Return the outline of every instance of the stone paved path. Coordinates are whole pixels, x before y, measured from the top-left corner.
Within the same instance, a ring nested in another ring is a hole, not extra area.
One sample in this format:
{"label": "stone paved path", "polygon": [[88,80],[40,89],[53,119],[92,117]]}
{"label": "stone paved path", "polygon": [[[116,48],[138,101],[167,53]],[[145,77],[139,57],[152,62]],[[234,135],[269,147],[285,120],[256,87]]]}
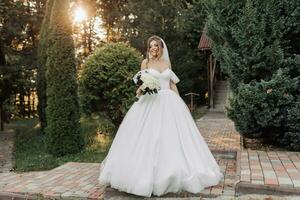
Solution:
{"label": "stone paved path", "polygon": [[241,146],[240,141],[241,141],[240,134],[236,131],[234,127],[234,123],[223,114],[219,113],[208,112],[205,116],[195,121],[202,135],[205,139],[209,147],[212,151],[231,152],[236,152],[240,150]]}
{"label": "stone paved path", "polygon": [[90,163],[75,163],[71,162],[49,171],[39,172],[32,172],[19,174],[13,173],[4,173],[0,174],[0,199],[9,196],[21,197],[25,198],[34,197],[39,197],[39,196],[55,198],[89,198],[93,199],[102,198],[101,195],[104,191],[103,187],[101,188],[98,183],[99,169],[100,164]]}
{"label": "stone paved path", "polygon": [[284,194],[296,194],[300,195],[300,152],[292,152],[260,151],[244,150],[241,154],[240,165],[239,169],[240,173],[240,181],[237,185],[236,190],[239,193],[245,193]]}
{"label": "stone paved path", "polygon": [[0,173],[4,172],[8,172],[12,170],[13,168],[13,153],[12,155],[13,149],[13,145],[14,131],[10,130],[6,130],[8,131],[1,131],[0,134]]}
{"label": "stone paved path", "polygon": [[[104,195],[108,199],[117,199],[122,197],[127,198],[129,195],[110,189],[109,188],[105,195],[105,187],[99,185],[98,180],[100,166],[99,164],[85,163],[78,163],[70,162],[59,167],[49,171],[39,172],[32,172],[19,174],[13,173],[0,173],[0,199],[7,197],[32,198],[43,197],[69,199],[83,198],[90,199],[104,199]],[[217,159],[223,173],[225,174],[224,179],[219,185],[205,189],[201,194],[191,194],[187,193],[177,194],[169,194],[164,196],[165,198],[170,197],[187,197],[185,196],[194,197],[192,196],[216,197],[222,194],[225,189],[227,195],[234,195],[233,183],[235,182],[235,160],[222,159],[219,155]]]}

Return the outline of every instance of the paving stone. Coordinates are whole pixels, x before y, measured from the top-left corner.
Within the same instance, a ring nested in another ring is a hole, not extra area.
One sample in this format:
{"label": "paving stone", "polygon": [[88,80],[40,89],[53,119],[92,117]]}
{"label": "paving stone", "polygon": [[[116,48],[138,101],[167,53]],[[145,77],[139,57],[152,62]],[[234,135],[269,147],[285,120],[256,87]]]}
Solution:
{"label": "paving stone", "polygon": [[289,178],[284,178],[278,177],[279,186],[280,185],[289,185],[293,186],[293,183],[291,179]]}
{"label": "paving stone", "polygon": [[276,178],[265,178],[264,181],[265,179],[265,184],[270,185],[278,185],[278,182]]}
{"label": "paving stone", "polygon": [[293,180],[294,187],[295,187],[299,188],[300,191],[300,182],[299,180]]}
{"label": "paving stone", "polygon": [[253,184],[264,185],[264,181],[262,180],[252,180],[251,183]]}
{"label": "paving stone", "polygon": [[[246,190],[247,187],[252,189],[253,192],[258,191],[267,193],[271,190],[277,192],[278,195],[281,192],[295,194],[300,194],[300,172],[297,168],[297,166],[293,163],[297,163],[299,158],[299,152],[283,152],[269,151],[265,153],[261,151],[247,150],[241,153],[241,160],[245,160],[249,157],[256,158],[255,154],[259,155],[260,159],[259,160],[262,167],[262,175],[259,169],[257,169],[257,163],[250,165],[250,169],[244,167],[241,165],[241,174],[240,179],[243,186],[238,187]],[[244,182],[248,177],[242,174],[248,174],[250,170],[251,178],[250,184],[249,182]],[[262,158],[262,154],[268,155],[268,158],[264,157]],[[252,184],[257,186],[252,186]],[[248,185],[243,184],[247,183]]]}

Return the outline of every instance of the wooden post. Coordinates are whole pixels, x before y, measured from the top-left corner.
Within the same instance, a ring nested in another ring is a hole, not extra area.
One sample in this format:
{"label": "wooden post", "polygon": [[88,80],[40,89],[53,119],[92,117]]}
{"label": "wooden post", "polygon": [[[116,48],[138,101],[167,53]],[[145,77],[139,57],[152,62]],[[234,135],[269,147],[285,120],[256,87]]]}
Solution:
{"label": "wooden post", "polygon": [[210,108],[210,99],[211,95],[210,86],[210,69],[209,65],[210,67],[209,60],[209,56],[208,54],[207,65],[207,79],[208,87],[207,85],[208,95],[208,108]]}
{"label": "wooden post", "polygon": [[213,88],[213,75],[214,77],[213,72],[213,71],[212,67],[213,69],[212,60],[212,55],[211,53],[209,57],[209,61],[210,77],[209,76],[210,84],[210,107],[213,108],[213,95],[214,97]]}
{"label": "wooden post", "polygon": [[1,102],[0,104],[0,131],[3,131],[4,130],[4,126],[3,111],[3,107]]}
{"label": "wooden post", "polygon": [[34,89],[32,95],[33,95],[32,102],[32,112],[33,110],[32,114],[33,112],[33,116],[34,118],[36,111],[35,106],[35,102],[36,94]]}
{"label": "wooden post", "polygon": [[198,95],[200,94],[191,92],[184,95],[187,96],[189,95],[190,97],[190,103],[191,107],[190,105],[190,111],[193,112],[195,110],[194,105],[194,96],[200,96]]}

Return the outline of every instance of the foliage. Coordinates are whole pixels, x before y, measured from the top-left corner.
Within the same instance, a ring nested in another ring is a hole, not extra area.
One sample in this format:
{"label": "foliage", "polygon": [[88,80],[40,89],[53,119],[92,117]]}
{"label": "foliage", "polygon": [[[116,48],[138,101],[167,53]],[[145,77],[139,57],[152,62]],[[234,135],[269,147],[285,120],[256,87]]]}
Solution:
{"label": "foliage", "polygon": [[300,111],[300,96],[298,95],[297,101],[289,108],[287,118],[287,126],[288,128],[286,132],[285,133],[283,140],[283,144],[288,145],[291,149],[295,150],[299,150],[300,148]]}
{"label": "foliage", "polygon": [[72,31],[71,22],[67,11],[69,8],[69,0],[55,0],[53,6],[50,21],[49,45],[48,54],[46,78],[47,86],[47,106],[46,110],[47,118],[47,126],[45,130],[47,135],[47,139],[46,142],[49,153],[55,156],[62,156],[68,154],[79,152],[83,147],[84,143],[80,133],[81,132],[80,128],[79,119],[80,118],[77,91],[77,78],[75,60],[74,46],[72,36]]}
{"label": "foliage", "polygon": [[[35,88],[31,81],[35,81],[34,78],[35,61],[37,41],[40,26],[40,22],[42,18],[46,0],[37,0],[19,1],[8,0],[0,2],[0,50],[1,58],[5,59],[5,64],[1,63],[0,72],[0,87],[1,105],[5,102],[9,102],[10,96],[12,94],[20,94],[21,98],[24,94],[28,94],[31,89]],[[22,105],[17,112],[23,115],[25,111]],[[13,104],[8,103],[6,106],[11,107]],[[11,103],[15,103],[12,100]]]}
{"label": "foliage", "polygon": [[38,112],[39,118],[41,125],[41,129],[44,133],[44,130],[46,126],[46,107],[47,103],[46,92],[46,67],[47,59],[48,41],[49,27],[51,12],[54,0],[48,0],[45,14],[41,28],[40,35],[40,39],[38,49],[37,70],[37,75],[36,86],[38,98]]}
{"label": "foliage", "polygon": [[113,123],[109,118],[108,116],[103,113],[93,113],[89,116],[87,116],[81,117],[81,125],[85,139],[85,143],[88,147],[93,148],[91,147],[95,148],[97,147],[103,149],[107,148],[107,144],[103,143],[102,139],[105,138],[113,137],[116,132],[116,127]]}
{"label": "foliage", "polygon": [[[15,156],[15,164],[14,169],[16,172],[50,170],[67,162],[82,162],[99,163],[104,159],[108,151],[112,141],[115,129],[113,125],[105,115],[100,113],[96,114],[93,114],[93,117],[83,118],[80,119],[82,130],[82,134],[85,139],[86,143],[85,149],[79,153],[68,155],[61,157],[56,157],[48,153],[45,145],[46,135],[41,133],[41,129],[38,125],[38,118],[30,119],[26,119],[14,120],[9,124],[7,128],[12,128],[16,130],[17,134],[15,142],[14,154]],[[101,127],[109,127],[111,132],[107,132],[107,128],[102,130]],[[100,134],[100,135],[96,132],[105,132],[110,135]]]}
{"label": "foliage", "polygon": [[128,0],[112,0],[114,1],[108,0],[110,1],[99,1],[97,4],[97,11],[103,22],[103,26],[106,32],[106,40],[109,42],[115,42],[119,41],[121,37],[121,33],[122,29],[121,29],[120,25],[124,16],[124,10],[127,6]]}
{"label": "foliage", "polygon": [[[298,1],[292,1],[260,0],[254,1],[246,0],[244,1],[233,1],[229,2],[221,1],[215,1],[207,7],[210,14],[208,18],[208,24],[209,36],[214,40],[213,52],[222,65],[222,69],[228,74],[233,92],[228,111],[229,118],[233,119],[238,130],[247,137],[260,137],[272,140],[278,145],[283,144],[287,145],[295,150],[300,148],[300,146],[294,145],[292,141],[297,137],[297,130],[290,127],[297,127],[291,120],[286,120],[299,107],[295,106],[300,89],[299,50],[299,45],[294,43],[300,40],[299,33],[299,19],[300,15]],[[292,133],[288,132],[292,129]]]}
{"label": "foliage", "polygon": [[230,104],[231,106],[228,113],[229,117],[235,121],[235,125],[238,131],[242,132],[245,136],[252,137],[261,137],[280,138],[285,128],[287,113],[287,108],[291,106],[295,100],[293,95],[296,91],[298,86],[298,79],[291,79],[287,73],[284,73],[280,68],[270,81],[252,82],[248,84],[240,84],[238,93],[231,99]]}
{"label": "foliage", "polygon": [[116,123],[120,122],[120,121],[133,102],[136,88],[132,82],[132,78],[139,69],[141,60],[141,55],[137,50],[123,43],[108,43],[97,49],[87,60],[80,74],[79,85],[80,96],[82,111],[87,114],[97,111],[105,111],[112,120]]}
{"label": "foliage", "polygon": [[79,70],[83,64],[88,56],[93,53],[96,47],[102,43],[103,43],[102,39],[102,34],[97,34],[97,30],[101,29],[102,33],[101,24],[99,22],[100,17],[97,14],[97,4],[105,1],[85,0],[86,1],[76,0],[71,4],[71,12],[76,15],[76,9],[80,8],[85,11],[85,16],[83,21],[73,23],[73,35],[76,52],[77,66]]}

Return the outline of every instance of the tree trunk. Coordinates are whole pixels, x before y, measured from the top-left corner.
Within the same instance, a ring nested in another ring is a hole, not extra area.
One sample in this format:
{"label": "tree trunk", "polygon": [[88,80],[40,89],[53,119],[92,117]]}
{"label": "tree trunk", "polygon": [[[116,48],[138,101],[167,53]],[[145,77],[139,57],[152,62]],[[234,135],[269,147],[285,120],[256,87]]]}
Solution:
{"label": "tree trunk", "polygon": [[4,117],[3,112],[3,106],[1,102],[0,104],[0,131],[3,131],[4,129],[4,122],[3,115]]}

